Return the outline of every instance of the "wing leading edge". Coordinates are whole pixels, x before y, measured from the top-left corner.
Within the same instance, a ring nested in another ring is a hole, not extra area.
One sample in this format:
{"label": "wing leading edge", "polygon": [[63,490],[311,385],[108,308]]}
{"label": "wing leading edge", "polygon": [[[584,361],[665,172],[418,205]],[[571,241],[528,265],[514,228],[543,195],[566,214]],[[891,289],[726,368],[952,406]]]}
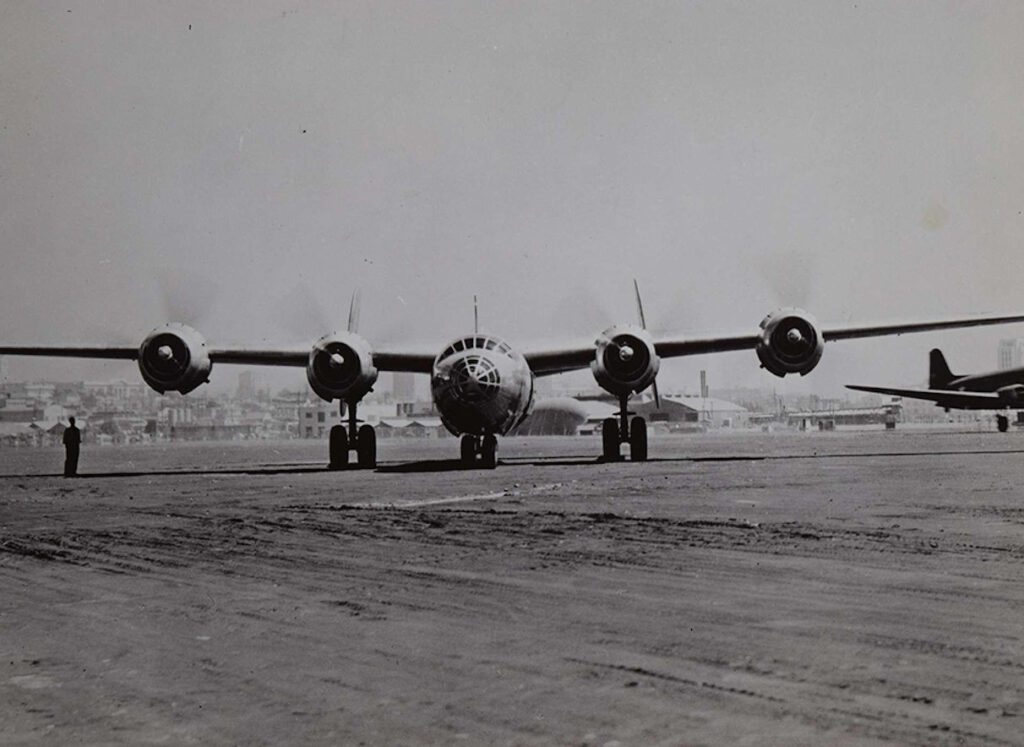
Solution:
{"label": "wing leading edge", "polygon": [[[1024,314],[1001,314],[928,321],[862,325],[840,325],[823,328],[821,333],[824,341],[841,340],[1000,324],[1024,321]],[[655,351],[661,357],[666,358],[754,349],[761,343],[761,334],[742,333],[738,334],[668,338],[654,341]],[[587,368],[594,359],[595,342],[564,347],[529,351],[523,354],[535,375],[544,376]],[[237,364],[303,367],[308,364],[310,347],[277,349],[213,348],[209,350],[210,361]],[[139,351],[137,347],[109,346],[0,346],[0,355],[67,357],[103,359],[137,360]],[[373,351],[373,363],[379,370],[430,374],[435,356],[430,353],[394,350]]]}
{"label": "wing leading edge", "polygon": [[[823,341],[832,341],[933,331],[947,329],[1002,324],[1024,321],[1024,314],[994,314],[952,319],[889,323],[879,323],[868,325],[832,325],[821,329]],[[762,342],[761,334],[741,333],[709,336],[669,338],[655,340],[655,351],[662,358],[709,354],[754,349]],[[594,358],[594,344],[524,353],[535,375],[542,376],[586,368]]]}
{"label": "wing leading edge", "polygon": [[[215,363],[299,367],[307,366],[311,347],[293,348],[276,349],[219,348],[208,350],[210,361]],[[82,358],[116,360],[138,360],[139,347],[101,346],[0,346],[0,355]],[[422,373],[431,373],[434,354],[380,351],[373,354],[374,363],[378,369],[385,371],[402,371]]]}

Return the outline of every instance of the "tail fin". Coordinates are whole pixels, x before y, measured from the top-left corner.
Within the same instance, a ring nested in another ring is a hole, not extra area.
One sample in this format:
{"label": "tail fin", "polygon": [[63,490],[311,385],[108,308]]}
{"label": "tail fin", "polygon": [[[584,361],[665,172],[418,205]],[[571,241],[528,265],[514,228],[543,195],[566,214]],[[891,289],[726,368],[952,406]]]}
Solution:
{"label": "tail fin", "polygon": [[943,389],[947,388],[951,381],[957,378],[951,371],[941,350],[935,349],[930,350],[929,373],[929,389]]}

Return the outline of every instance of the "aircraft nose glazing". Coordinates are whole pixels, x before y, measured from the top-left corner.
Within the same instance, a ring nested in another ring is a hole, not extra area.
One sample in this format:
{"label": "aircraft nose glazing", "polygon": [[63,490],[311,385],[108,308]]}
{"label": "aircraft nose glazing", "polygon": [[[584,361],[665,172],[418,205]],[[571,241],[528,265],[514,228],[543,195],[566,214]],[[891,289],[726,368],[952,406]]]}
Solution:
{"label": "aircraft nose glazing", "polygon": [[482,356],[470,355],[454,363],[452,367],[451,378],[452,391],[458,399],[467,402],[474,402],[493,397],[500,390],[500,376],[494,364]]}

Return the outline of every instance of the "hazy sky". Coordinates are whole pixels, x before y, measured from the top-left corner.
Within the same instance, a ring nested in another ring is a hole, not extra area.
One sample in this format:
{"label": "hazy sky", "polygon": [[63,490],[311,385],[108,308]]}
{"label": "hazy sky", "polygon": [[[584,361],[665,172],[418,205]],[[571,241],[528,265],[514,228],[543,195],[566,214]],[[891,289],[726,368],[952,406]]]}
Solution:
{"label": "hazy sky", "polygon": [[[594,334],[613,321],[634,321],[630,278],[638,277],[654,327],[684,333],[753,331],[764,313],[781,304],[803,305],[824,322],[893,320],[1024,309],[1024,44],[1024,4],[1017,2],[507,2],[65,2],[0,2],[0,315],[5,343],[117,342],[135,344],[170,312],[196,325],[212,343],[264,345],[314,337],[345,322],[350,292],[362,288],[362,331],[373,343],[442,342],[472,327],[472,294],[480,295],[482,326],[517,343]],[[753,351],[667,362],[663,379],[695,385],[699,368],[708,368],[713,386],[778,384],[780,391],[831,390],[844,381],[904,384],[923,380],[929,347],[943,346],[954,369],[993,368],[998,338],[1024,335],[1023,325],[831,344],[813,375],[783,383],[759,370]],[[10,361],[13,374],[70,378],[132,375],[131,365]],[[213,377],[234,381],[238,368],[217,367]]]}

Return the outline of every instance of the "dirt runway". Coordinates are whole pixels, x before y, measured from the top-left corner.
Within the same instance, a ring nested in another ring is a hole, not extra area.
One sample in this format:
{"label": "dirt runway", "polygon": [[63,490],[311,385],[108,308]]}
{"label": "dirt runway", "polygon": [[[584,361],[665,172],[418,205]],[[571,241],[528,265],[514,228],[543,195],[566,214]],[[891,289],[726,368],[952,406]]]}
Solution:
{"label": "dirt runway", "polygon": [[650,463],[597,464],[597,439],[507,439],[494,472],[458,470],[456,441],[382,442],[379,471],[334,473],[323,470],[324,443],[222,444],[85,449],[77,480],[57,477],[62,455],[53,449],[0,451],[0,744],[486,744],[621,745],[1024,744],[1024,433],[876,432],[818,434],[718,434],[653,438]]}

